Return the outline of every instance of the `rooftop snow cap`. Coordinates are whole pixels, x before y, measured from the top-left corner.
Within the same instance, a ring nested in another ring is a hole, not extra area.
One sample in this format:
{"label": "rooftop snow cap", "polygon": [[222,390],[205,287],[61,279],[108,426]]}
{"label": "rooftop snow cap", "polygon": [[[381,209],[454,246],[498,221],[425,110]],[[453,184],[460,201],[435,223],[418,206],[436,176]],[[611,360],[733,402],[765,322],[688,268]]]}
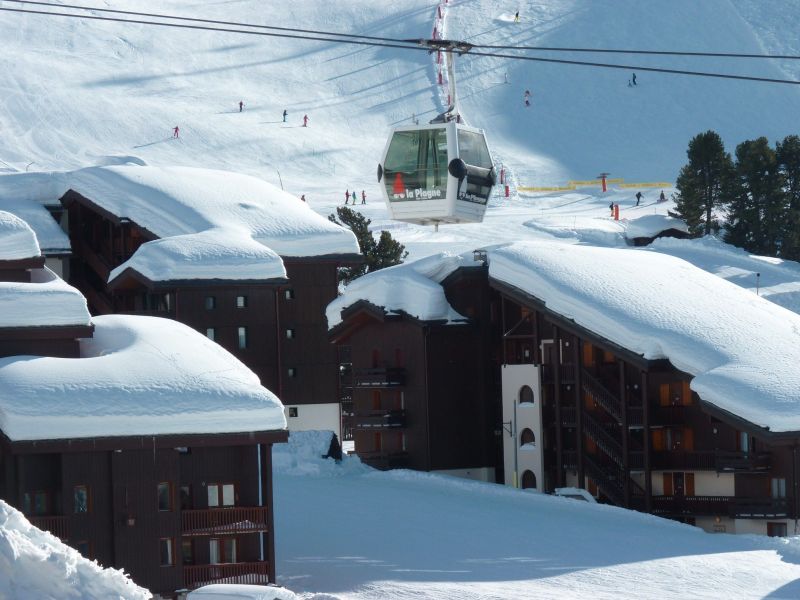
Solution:
{"label": "rooftop snow cap", "polygon": [[113,271],[111,279],[117,277],[129,267],[157,281],[183,279],[211,278],[224,279],[282,278],[287,276],[280,257],[309,257],[360,253],[354,233],[316,214],[307,204],[260,179],[232,172],[182,167],[113,166],[87,168],[69,174],[66,178],[68,187],[118,218],[127,218],[162,239],[142,245],[130,260]]}
{"label": "rooftop snow cap", "polygon": [[15,173],[0,175],[0,210],[10,212],[25,221],[35,231],[41,253],[46,255],[61,254],[68,254],[71,248],[69,238],[45,207],[45,202],[58,206],[58,198],[66,191],[63,173]]}
{"label": "rooftop snow cap", "polygon": [[0,209],[0,260],[19,260],[41,256],[40,250],[36,235],[28,223],[11,213]]}
{"label": "rooftop snow cap", "polygon": [[628,239],[638,238],[643,237],[647,238],[654,237],[663,232],[672,229],[688,233],[688,228],[686,224],[683,220],[671,216],[654,214],[643,216],[629,222],[627,226],[625,234]]}
{"label": "rooftop snow cap", "polygon": [[705,401],[772,431],[800,431],[800,316],[678,258],[650,251],[603,248],[547,242],[520,242],[496,249],[490,255],[490,276],[544,301],[549,309],[618,345],[649,359],[667,359],[677,368],[694,376],[690,386]]}
{"label": "rooftop snow cap", "polygon": [[423,321],[464,322],[468,319],[455,311],[447,301],[441,282],[458,268],[477,266],[471,256],[440,253],[416,261],[387,268],[365,275],[351,282],[345,290],[344,294],[329,304],[326,310],[329,330],[342,322],[341,312],[345,309],[362,300],[384,309],[388,313],[404,313]]}
{"label": "rooftop snow cap", "polygon": [[230,353],[187,326],[169,319],[124,315],[108,315],[93,318],[94,337],[81,340],[81,359],[44,357],[7,357],[0,360],[0,428],[11,441],[148,435],[235,433],[286,429],[282,403],[272,393],[261,385],[257,376]]}

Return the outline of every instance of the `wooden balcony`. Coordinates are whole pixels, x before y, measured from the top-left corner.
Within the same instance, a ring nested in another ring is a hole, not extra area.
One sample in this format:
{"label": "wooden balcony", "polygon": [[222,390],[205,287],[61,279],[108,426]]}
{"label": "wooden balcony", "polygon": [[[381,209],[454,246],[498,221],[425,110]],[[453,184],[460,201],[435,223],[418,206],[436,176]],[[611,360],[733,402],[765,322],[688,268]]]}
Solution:
{"label": "wooden balcony", "polygon": [[731,502],[733,498],[725,496],[652,496],[652,512],[656,514],[671,515],[669,516],[686,515],[727,516],[730,511]]}
{"label": "wooden balcony", "polygon": [[266,507],[226,507],[195,510],[181,510],[182,526],[182,536],[201,536],[267,532],[268,512]]}
{"label": "wooden balcony", "polygon": [[360,388],[375,388],[396,387],[405,385],[406,377],[406,370],[403,368],[370,368],[366,369],[353,369],[353,386]]}
{"label": "wooden balcony", "polygon": [[582,372],[582,385],[583,391],[591,397],[593,401],[607,412],[620,424],[622,423],[622,415],[623,407],[619,398],[612,392],[605,387],[601,381],[584,369]]}
{"label": "wooden balcony", "polygon": [[225,583],[236,584],[266,585],[269,581],[268,568],[269,564],[266,560],[257,562],[250,562],[208,565],[187,565],[183,567],[184,581],[184,586],[190,589],[194,589],[204,585]]}
{"label": "wooden balcony", "polygon": [[353,416],[351,420],[355,429],[373,429],[402,428],[406,428],[406,417],[405,410],[399,409],[385,410],[360,411]]}
{"label": "wooden balcony", "polygon": [[659,405],[652,408],[652,413],[650,417],[651,425],[682,425],[686,423],[687,415],[687,409],[693,408],[681,405],[667,406],[661,406]]}
{"label": "wooden balcony", "polygon": [[40,529],[48,532],[64,541],[69,539],[70,529],[70,518],[66,516],[32,516],[28,518],[31,524]]}
{"label": "wooden balcony", "polygon": [[[571,364],[562,364],[558,366],[560,383],[565,384],[574,384],[576,380],[576,372],[575,365]],[[551,364],[545,364],[541,366],[541,373],[542,383],[547,384],[555,384],[555,365]]]}
{"label": "wooden balcony", "polygon": [[734,498],[731,504],[730,516],[734,518],[753,518],[757,519],[770,518],[790,518],[789,501],[785,498],[774,499],[772,498]]}
{"label": "wooden balcony", "polygon": [[570,428],[575,428],[577,423],[577,411],[575,406],[560,406],[561,425]]}
{"label": "wooden balcony", "polygon": [[769,453],[758,454],[750,453],[719,451],[676,451],[660,451],[652,453],[651,468],[655,470],[671,469],[690,470],[694,469],[705,470],[714,470],[718,472],[730,472],[753,473],[768,471],[771,463]]}

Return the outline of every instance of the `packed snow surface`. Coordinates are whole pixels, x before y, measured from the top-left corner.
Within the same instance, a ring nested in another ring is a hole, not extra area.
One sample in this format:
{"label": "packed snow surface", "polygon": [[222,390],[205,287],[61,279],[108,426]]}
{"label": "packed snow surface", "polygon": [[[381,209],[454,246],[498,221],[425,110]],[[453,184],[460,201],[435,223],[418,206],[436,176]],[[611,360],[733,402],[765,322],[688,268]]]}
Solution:
{"label": "packed snow surface", "polygon": [[402,470],[382,472],[367,467],[351,456],[338,463],[318,458],[328,450],[323,438],[292,431],[289,443],[274,446],[277,580],[302,596],[316,593],[343,600],[440,600],[446,598],[481,600],[593,598],[599,600],[627,598],[660,598],[674,600],[697,599],[793,599],[800,596],[800,538],[768,538],[764,536],[709,534],[690,526],[632,511],[440,475]]}
{"label": "packed snow surface", "polygon": [[282,404],[270,391],[261,386],[257,376],[226,350],[185,325],[172,320],[144,316],[108,315],[92,318],[95,328],[94,337],[81,340],[81,359],[21,356],[0,358],[0,428],[12,441],[119,436],[247,432],[285,429],[286,425]]}
{"label": "packed snow surface", "polygon": [[11,213],[0,210],[0,260],[16,260],[37,257],[41,255],[37,239],[35,233],[25,221]]}
{"label": "packed snow surface", "polygon": [[704,400],[772,431],[800,431],[800,316],[720,278],[713,276],[681,259],[651,251],[603,248],[547,242],[519,242],[490,251],[490,276],[544,301],[548,308],[605,338],[648,359],[668,359],[675,367],[692,375],[691,387]]}
{"label": "packed snow surface", "polygon": [[343,294],[330,303],[326,311],[329,329],[342,322],[341,311],[359,301],[366,301],[383,309],[388,313],[403,313],[424,321],[465,322],[466,318],[455,311],[448,302],[441,284],[444,279],[459,267],[475,265],[462,256],[442,253],[415,261],[383,269],[358,278],[348,285]]}
{"label": "packed snow surface", "polygon": [[134,584],[123,572],[113,569],[104,569],[95,562],[83,558],[78,551],[68,546],[52,535],[31,525],[22,513],[0,500],[0,600],[147,600],[152,597],[148,591]]}
{"label": "packed snow surface", "polygon": [[92,323],[85,298],[79,291],[65,282],[49,269],[45,267],[31,270],[31,282],[14,282],[0,281],[0,327],[31,327],[88,325]]}
{"label": "packed snow surface", "polygon": [[283,588],[268,586],[241,584],[213,584],[204,586],[193,591],[188,594],[187,600],[298,600],[298,596],[292,592]]}

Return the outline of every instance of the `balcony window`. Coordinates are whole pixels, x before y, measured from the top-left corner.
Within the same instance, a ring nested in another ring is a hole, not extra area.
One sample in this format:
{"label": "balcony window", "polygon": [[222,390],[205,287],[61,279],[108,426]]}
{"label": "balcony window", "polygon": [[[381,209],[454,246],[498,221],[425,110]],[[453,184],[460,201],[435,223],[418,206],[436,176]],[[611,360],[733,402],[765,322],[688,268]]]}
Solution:
{"label": "balcony window", "polygon": [[90,508],[89,503],[89,490],[87,485],[79,485],[74,487],[73,496],[73,505],[75,514],[88,513]]}
{"label": "balcony window", "polygon": [[219,539],[213,538],[209,541],[209,564],[237,563],[237,542],[236,538],[223,538]]}
{"label": "balcony window", "polygon": [[170,482],[162,482],[157,485],[158,511],[169,511],[173,510],[172,501],[172,487]]}
{"label": "balcony window", "polygon": [[286,289],[284,295],[286,300],[292,300],[296,297],[295,296],[294,290],[290,289]]}
{"label": "balcony window", "polygon": [[185,484],[180,486],[180,506],[181,510],[189,510],[193,508],[193,504],[191,490],[191,485]]}
{"label": "balcony window", "polygon": [[48,515],[50,512],[50,498],[48,492],[38,491],[33,494],[34,503],[33,506],[33,515]]}
{"label": "balcony window", "polygon": [[207,296],[204,303],[206,311],[207,310],[211,310],[215,309],[216,305],[216,298],[213,296]]}
{"label": "balcony window", "polygon": [[181,549],[182,565],[194,565],[194,544],[193,540],[189,539],[183,539],[181,543]]}
{"label": "balcony window", "polygon": [[212,508],[216,507],[235,506],[235,488],[233,483],[223,484],[214,483],[208,485],[207,489],[208,499],[208,506]]}
{"label": "balcony window", "polygon": [[174,566],[174,542],[172,538],[159,538],[159,544],[160,566],[165,567]]}
{"label": "balcony window", "polygon": [[248,344],[247,335],[247,327],[238,327],[237,331],[238,337],[238,349],[246,349]]}
{"label": "balcony window", "polygon": [[771,495],[773,499],[786,499],[786,478],[771,478]]}
{"label": "balcony window", "polygon": [[293,329],[287,329],[286,332],[286,338],[289,339],[293,339],[295,336],[295,330]]}
{"label": "balcony window", "polygon": [[207,328],[206,331],[206,337],[212,341],[216,341],[216,333],[215,328]]}
{"label": "balcony window", "polygon": [[293,367],[291,367],[287,369],[287,374],[289,378],[295,378],[297,375],[297,369]]}
{"label": "balcony window", "polygon": [[767,522],[767,535],[771,537],[787,537],[787,524],[784,522]]}
{"label": "balcony window", "polygon": [[247,296],[240,295],[236,297],[236,308],[246,308],[248,304]]}

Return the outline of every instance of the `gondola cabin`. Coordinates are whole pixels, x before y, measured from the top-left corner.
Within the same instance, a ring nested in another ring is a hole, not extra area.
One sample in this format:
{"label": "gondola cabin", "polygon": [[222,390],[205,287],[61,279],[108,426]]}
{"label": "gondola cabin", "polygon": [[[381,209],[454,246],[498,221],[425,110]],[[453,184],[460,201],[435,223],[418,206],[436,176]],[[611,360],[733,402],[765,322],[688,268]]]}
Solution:
{"label": "gondola cabin", "polygon": [[426,125],[396,128],[389,139],[378,172],[378,177],[391,218],[400,221],[418,224],[460,223],[481,222],[496,178],[492,160],[483,131],[452,121]]}

